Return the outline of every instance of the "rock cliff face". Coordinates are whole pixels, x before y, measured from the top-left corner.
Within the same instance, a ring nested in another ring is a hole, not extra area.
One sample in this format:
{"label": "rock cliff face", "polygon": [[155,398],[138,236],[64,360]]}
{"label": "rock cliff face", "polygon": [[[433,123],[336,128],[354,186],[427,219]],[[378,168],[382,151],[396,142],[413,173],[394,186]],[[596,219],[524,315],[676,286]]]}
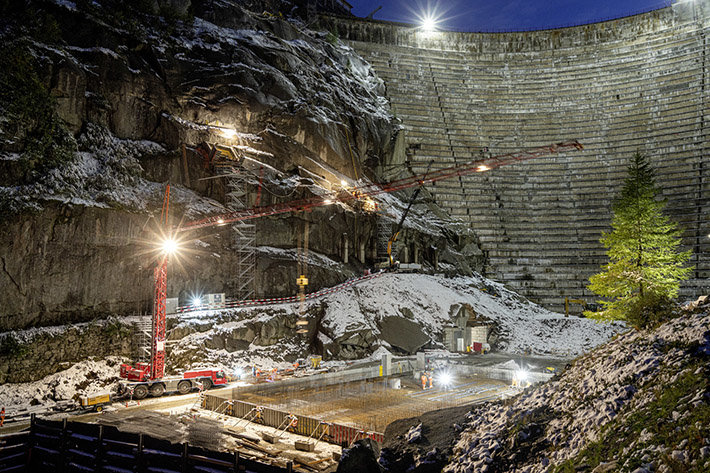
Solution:
{"label": "rock cliff face", "polygon": [[0,338],[0,384],[11,383],[23,383],[36,380],[68,368],[80,360],[86,360],[92,357],[103,358],[111,356],[131,357],[136,350],[134,333],[130,326],[116,320],[104,320],[99,323],[80,324],[71,327],[67,326],[33,334],[24,333],[19,337],[14,334]]}
{"label": "rock cliff face", "polygon": [[[4,6],[2,32],[8,64],[0,133],[0,207],[7,222],[0,235],[1,330],[150,309],[152,245],[157,227],[151,216],[159,214],[164,182],[172,183],[171,212],[173,224],[223,212],[226,187],[195,149],[203,142],[232,146],[268,170],[251,176],[246,203],[264,205],[306,196],[345,180],[376,179],[385,170],[404,161],[396,120],[389,114],[383,85],[365,61],[331,35],[307,30],[298,18],[287,20],[277,11],[252,13],[240,2],[215,1],[149,2],[133,9],[122,2],[53,1]],[[258,246],[294,249],[305,220],[311,221],[311,250],[343,261],[346,245],[351,253],[348,264],[339,268],[313,271],[310,289],[333,284],[374,262],[376,218],[342,206],[282,218],[268,218],[257,221]],[[169,293],[186,299],[191,292],[231,292],[230,273],[235,261],[228,229],[212,229],[189,235],[189,255],[171,268]],[[260,296],[281,296],[295,292],[295,263],[262,251],[256,275]],[[407,245],[419,240],[423,257],[434,260],[432,247],[446,248],[450,238],[434,225],[409,231]],[[51,102],[54,107],[41,116],[27,104]],[[47,117],[65,124],[47,131]],[[19,86],[25,73],[32,88]],[[70,132],[60,141],[57,137],[63,128]]]}

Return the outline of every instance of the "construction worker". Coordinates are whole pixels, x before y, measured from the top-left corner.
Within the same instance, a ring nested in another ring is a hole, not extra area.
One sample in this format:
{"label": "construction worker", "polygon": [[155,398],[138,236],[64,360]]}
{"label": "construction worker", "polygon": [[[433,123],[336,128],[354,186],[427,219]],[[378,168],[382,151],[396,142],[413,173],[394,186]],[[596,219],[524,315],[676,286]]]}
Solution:
{"label": "construction worker", "polygon": [[287,429],[288,431],[293,433],[296,429],[298,424],[298,418],[296,415],[289,413],[287,417],[288,417],[289,421]]}
{"label": "construction worker", "polygon": [[0,409],[0,427],[3,427],[5,418],[5,407],[2,407],[2,409]]}
{"label": "construction worker", "polygon": [[422,372],[421,377],[422,389],[425,390],[426,390],[427,378],[426,372]]}
{"label": "construction worker", "polygon": [[428,377],[429,389],[432,389],[433,387],[433,380],[434,378],[433,373],[428,373]]}
{"label": "construction worker", "polygon": [[255,415],[254,422],[263,424],[263,413],[264,407],[262,406],[257,406],[255,409]]}

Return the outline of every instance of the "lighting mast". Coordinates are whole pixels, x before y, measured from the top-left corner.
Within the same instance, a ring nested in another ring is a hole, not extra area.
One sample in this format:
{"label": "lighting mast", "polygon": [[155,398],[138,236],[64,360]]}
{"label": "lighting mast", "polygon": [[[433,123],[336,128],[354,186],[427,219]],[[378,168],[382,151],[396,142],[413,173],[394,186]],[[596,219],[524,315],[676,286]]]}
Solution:
{"label": "lighting mast", "polygon": [[[171,254],[175,251],[177,246],[174,240],[168,235],[163,244],[158,263],[154,270],[154,300],[152,326],[152,339],[151,356],[150,379],[157,379],[162,378],[164,374],[165,360],[166,320],[167,276],[168,261]],[[160,222],[164,234],[169,231],[168,220],[170,185],[166,186]]]}
{"label": "lighting mast", "polygon": [[159,231],[164,238],[160,244],[157,264],[154,270],[154,297],[151,335],[151,355],[149,363],[122,364],[120,376],[125,379],[142,382],[149,380],[155,380],[163,378],[165,365],[166,319],[167,273],[169,256],[178,250],[178,244],[172,237],[168,223],[168,215],[170,186],[166,185],[163,204],[159,226]]}

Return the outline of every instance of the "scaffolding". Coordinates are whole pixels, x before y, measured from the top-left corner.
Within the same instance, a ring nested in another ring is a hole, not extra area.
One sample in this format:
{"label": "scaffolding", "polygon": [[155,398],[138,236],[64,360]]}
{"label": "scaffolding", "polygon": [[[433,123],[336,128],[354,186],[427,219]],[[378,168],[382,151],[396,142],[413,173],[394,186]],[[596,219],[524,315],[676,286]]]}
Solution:
{"label": "scaffolding", "polygon": [[153,318],[150,313],[145,313],[137,316],[138,319],[135,324],[136,337],[133,339],[137,341],[135,359],[143,363],[150,363],[152,346],[152,322]]}
{"label": "scaffolding", "polygon": [[[389,241],[392,236],[392,220],[387,216],[380,214],[377,220],[377,256],[378,260],[387,259],[388,255],[387,250]],[[396,255],[396,248],[393,243],[392,253]]]}
{"label": "scaffolding", "polygon": [[[247,221],[239,221],[231,223],[232,235],[232,247],[235,257],[235,263],[230,273],[231,281],[229,286],[234,297],[240,300],[255,299],[256,245],[255,247],[256,228],[255,224]],[[241,211],[249,208],[248,195],[249,180],[247,171],[239,163],[239,156],[236,150],[230,147],[226,151],[220,147],[218,149],[220,156],[227,159],[215,163],[215,169],[218,175],[224,176],[225,182],[225,203],[230,212]]]}

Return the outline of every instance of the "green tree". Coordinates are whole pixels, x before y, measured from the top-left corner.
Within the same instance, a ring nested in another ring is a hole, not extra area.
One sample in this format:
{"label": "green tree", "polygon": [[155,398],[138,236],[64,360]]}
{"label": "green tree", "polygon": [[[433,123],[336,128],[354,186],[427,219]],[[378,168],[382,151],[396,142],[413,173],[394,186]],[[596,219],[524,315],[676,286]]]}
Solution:
{"label": "green tree", "polygon": [[684,266],[691,256],[691,251],[679,252],[680,232],[676,224],[662,213],[667,201],[657,199],[658,190],[655,184],[654,172],[646,158],[637,152],[631,160],[624,186],[613,205],[612,232],[602,234],[601,242],[607,250],[609,263],[602,267],[603,271],[592,276],[588,288],[596,294],[608,299],[600,302],[603,308],[596,312],[585,312],[586,316],[604,321],[625,320],[638,328],[648,325],[660,317],[659,310],[669,307],[669,301],[677,296],[680,281],[688,277],[693,268]]}

